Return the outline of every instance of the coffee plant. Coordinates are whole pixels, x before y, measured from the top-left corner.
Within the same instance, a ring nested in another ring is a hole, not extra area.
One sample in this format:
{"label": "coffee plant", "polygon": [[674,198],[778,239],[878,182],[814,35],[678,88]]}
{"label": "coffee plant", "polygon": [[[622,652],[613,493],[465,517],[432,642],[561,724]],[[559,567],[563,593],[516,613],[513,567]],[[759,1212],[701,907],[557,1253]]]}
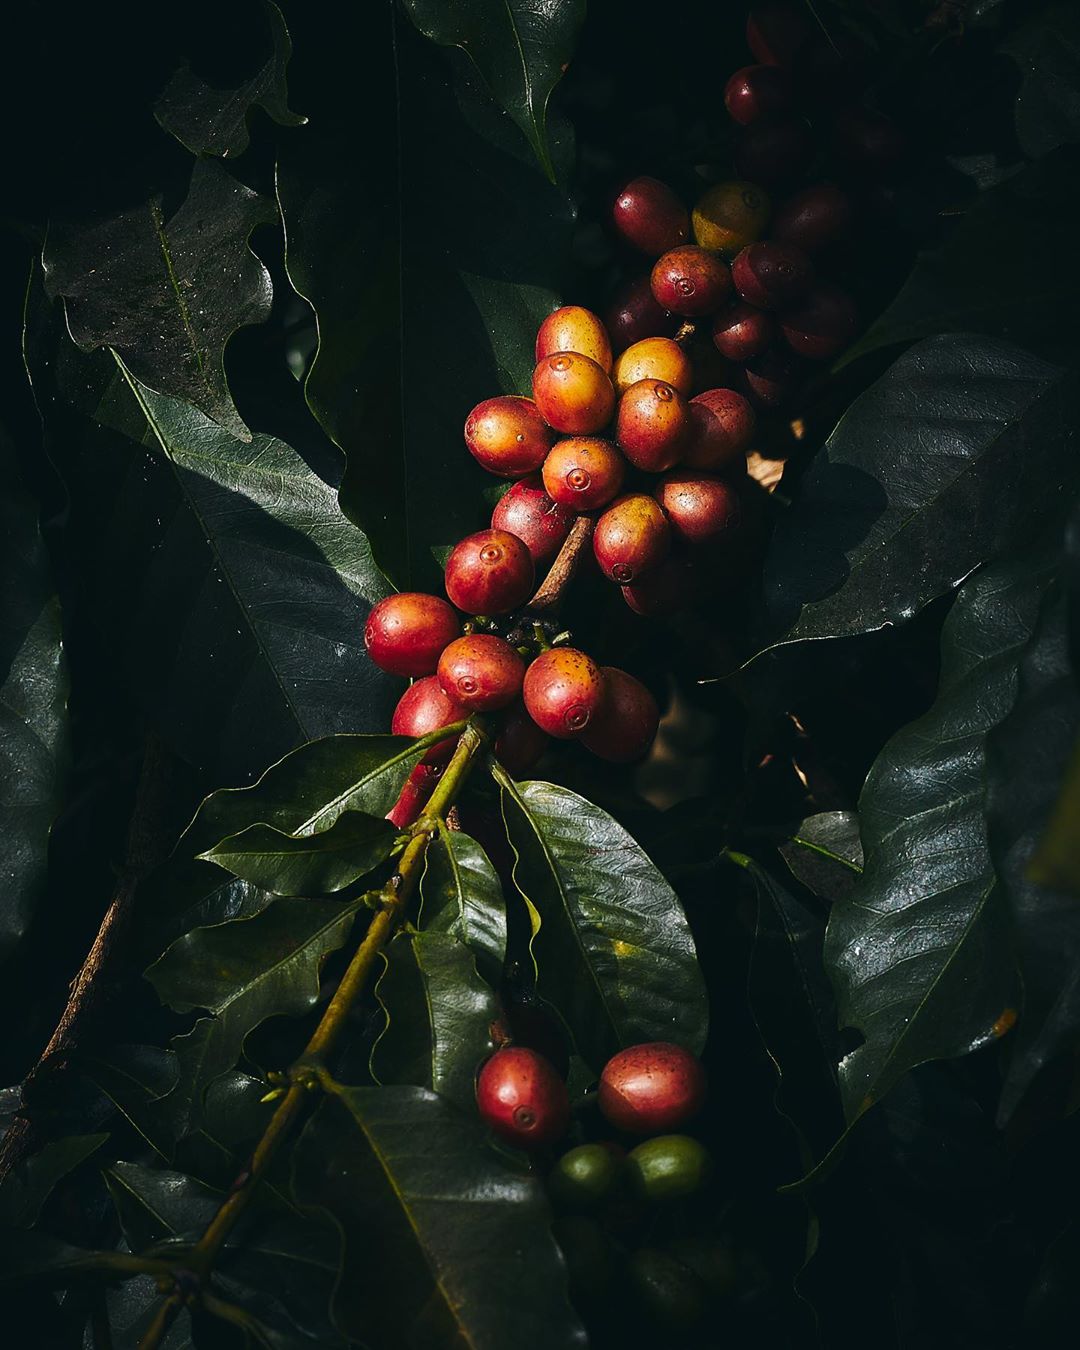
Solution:
{"label": "coffee plant", "polygon": [[0,930],[0,1308],[4,1345],[60,1350],[718,1347],[1044,1347],[1075,1336],[1080,1239],[1080,356],[1073,310],[1080,291],[1080,10],[1062,0],[770,0],[638,12],[600,0],[379,0],[349,9],[261,0],[157,10],[50,2],[9,15],[4,358],[0,746],[5,821]]}

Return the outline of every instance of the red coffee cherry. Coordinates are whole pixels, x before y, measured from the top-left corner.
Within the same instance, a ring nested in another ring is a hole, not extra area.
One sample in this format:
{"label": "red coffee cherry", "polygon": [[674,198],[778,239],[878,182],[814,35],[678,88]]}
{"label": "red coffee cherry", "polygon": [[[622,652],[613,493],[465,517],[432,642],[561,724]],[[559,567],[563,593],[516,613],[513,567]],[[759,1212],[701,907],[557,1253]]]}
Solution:
{"label": "red coffee cherry", "polygon": [[676,536],[689,544],[706,544],[724,534],[737,530],[742,522],[741,499],[737,484],[727,480],[693,471],[680,470],[664,476],[655,491],[656,499],[664,511]]}
{"label": "red coffee cherry", "polygon": [[448,558],[445,573],[446,591],[452,603],[467,613],[477,615],[496,615],[509,612],[525,602],[533,592],[534,566],[528,549],[522,541],[507,531],[487,529],[468,536],[457,544]]}
{"label": "red coffee cherry", "polygon": [[727,359],[740,362],[759,354],[767,348],[775,337],[775,322],[768,313],[742,300],[731,300],[713,319],[712,334],[715,347]]}
{"label": "red coffee cherry", "polygon": [[906,153],[907,142],[903,133],[890,118],[876,111],[862,107],[852,106],[838,112],[834,118],[832,144],[837,157],[860,169],[875,171],[892,166]]}
{"label": "red coffee cherry", "polygon": [[561,352],[547,356],[536,365],[533,376],[533,391],[536,404],[545,420],[558,431],[575,435],[588,434],[600,431],[611,419],[615,403],[615,392],[607,372],[591,358],[574,352]]}
{"label": "red coffee cherry", "polygon": [[742,467],[745,462],[743,458],[755,431],[756,415],[746,398],[733,389],[719,388],[705,391],[689,401],[691,427],[683,457],[684,466],[698,469],[720,469],[735,465]]}
{"label": "red coffee cherry", "polygon": [[663,617],[680,612],[693,606],[699,597],[700,582],[692,563],[688,559],[670,556],[635,582],[621,586],[622,594],[626,603],[634,612],[646,617]]}
{"label": "red coffee cherry", "polygon": [[797,57],[813,35],[813,28],[803,7],[786,0],[765,0],[752,8],[747,19],[746,30],[746,42],[758,63],[789,68],[794,65]]}
{"label": "red coffee cherry", "polygon": [[595,526],[593,537],[594,553],[603,574],[620,585],[630,583],[663,561],[670,547],[670,528],[662,510],[653,498],[642,494],[626,494],[615,501],[601,516]]}
{"label": "red coffee cherry", "polygon": [[540,474],[534,474],[515,483],[500,499],[492,512],[491,528],[515,534],[525,545],[537,566],[555,555],[565,540],[574,519],[573,511],[553,500],[544,489]]}
{"label": "red coffee cherry", "polygon": [[[442,766],[426,763],[422,760],[411,771],[395,803],[385,818],[401,831],[412,824],[419,818],[442,774]],[[451,747],[456,743],[456,737],[451,743]]]}
{"label": "red coffee cherry", "polygon": [[620,353],[614,365],[613,376],[619,395],[641,380],[656,379],[665,381],[686,397],[691,393],[693,377],[692,363],[681,345],[669,337],[656,337],[641,340]]}
{"label": "red coffee cherry", "polygon": [[793,393],[798,383],[799,365],[793,353],[775,345],[761,355],[745,363],[741,373],[742,386],[753,406],[769,409],[781,407]]}
{"label": "red coffee cherry", "polygon": [[[468,712],[441,689],[437,677],[433,675],[417,681],[406,690],[399,701],[392,716],[391,727],[392,734],[413,737],[420,737],[467,718]],[[425,753],[421,762],[429,765],[446,763],[452,756],[457,740],[456,736],[434,745]]]}
{"label": "red coffee cherry", "polygon": [[580,306],[564,306],[546,317],[538,330],[535,347],[535,359],[537,363],[547,356],[562,352],[574,352],[589,357],[606,371],[610,371],[612,359],[611,343],[606,328],[597,315]]}
{"label": "red coffee cherry", "polygon": [[665,253],[654,266],[651,281],[654,296],[659,304],[674,313],[687,317],[696,317],[717,310],[731,292],[731,272],[719,256],[696,245],[685,245]]}
{"label": "red coffee cherry", "polygon": [[617,410],[616,433],[618,444],[632,465],[649,472],[660,472],[678,462],[690,429],[690,417],[686,401],[671,385],[661,380],[646,379],[633,384],[621,397]]}
{"label": "red coffee cherry", "polygon": [[764,123],[745,128],[737,136],[733,161],[739,174],[755,182],[773,185],[797,178],[803,174],[813,152],[813,143],[809,127],[802,119],[792,118],[773,123]]}
{"label": "red coffee cherry", "polygon": [[523,1149],[537,1149],[553,1143],[564,1134],[569,1122],[569,1099],[566,1087],[549,1062],[533,1050],[512,1046],[496,1051],[484,1064],[477,1078],[476,1096],[479,1113],[492,1131],[502,1139]]}
{"label": "red coffee cherry", "polygon": [[853,210],[850,196],[831,183],[818,183],[799,191],[785,201],[777,211],[771,232],[774,239],[792,244],[808,255],[817,253],[844,239],[851,229]]}
{"label": "red coffee cherry", "polygon": [[625,460],[612,442],[596,437],[577,437],[557,442],[545,461],[542,475],[544,487],[549,497],[562,506],[581,513],[593,510],[610,502],[621,488],[625,472]]}
{"label": "red coffee cherry", "polygon": [[612,211],[613,224],[621,237],[641,252],[655,257],[686,242],[689,236],[689,216],[685,207],[670,187],[655,178],[642,176],[630,181],[616,194]]}
{"label": "red coffee cherry", "polygon": [[585,747],[602,759],[618,763],[629,763],[642,757],[653,743],[659,723],[659,713],[656,702],[651,693],[641,682],[619,668],[604,666],[602,670],[606,686],[604,700],[594,721],[581,740]]}
{"label": "red coffee cherry", "polygon": [[789,307],[798,301],[808,288],[813,275],[813,267],[806,255],[792,245],[777,241],[759,241],[742,250],[732,264],[732,275],[736,288],[743,299],[760,308],[772,310]]}
{"label": "red coffee cherry", "polygon": [[665,1133],[684,1123],[700,1109],[705,1097],[706,1085],[704,1072],[699,1062],[689,1051],[673,1043],[655,1042],[631,1047],[614,1055],[603,1068],[599,1088],[599,1106],[603,1115],[616,1129],[635,1134]]}
{"label": "red coffee cherry", "polygon": [[846,292],[828,283],[819,282],[806,294],[795,308],[784,311],[779,317],[780,328],[786,342],[799,355],[812,360],[828,360],[835,356],[851,342],[858,329],[858,317],[854,301]]}
{"label": "red coffee cherry", "polygon": [[650,277],[646,275],[623,283],[617,290],[604,314],[604,323],[609,333],[615,351],[621,351],[646,338],[659,336],[670,337],[676,332],[679,324],[678,318],[662,308],[653,296]]}
{"label": "red coffee cherry", "polygon": [[461,633],[461,620],[451,607],[439,597],[422,593],[405,592],[386,597],[372,608],[365,626],[364,641],[371,659],[383,670],[396,675],[411,677],[424,676],[433,672],[444,647]]}
{"label": "red coffee cherry", "polygon": [[735,72],[725,85],[724,100],[726,109],[735,122],[744,126],[775,119],[790,112],[794,101],[794,90],[791,78],[787,71],[772,65],[756,65],[745,67]]}
{"label": "red coffee cherry", "polygon": [[545,733],[558,739],[576,739],[584,733],[597,713],[604,695],[604,681],[600,669],[585,653],[573,648],[557,647],[541,654],[529,666],[526,672],[523,690],[524,704],[530,716]]}
{"label": "red coffee cherry", "polygon": [[437,674],[440,686],[446,694],[470,711],[489,711],[506,707],[520,694],[525,672],[525,662],[517,650],[501,637],[489,634],[473,634],[458,638],[445,649],[439,660]]}
{"label": "red coffee cherry", "polygon": [[483,401],[472,410],[465,424],[465,440],[469,451],[486,470],[504,477],[515,477],[537,470],[554,440],[554,434],[543,420],[533,400],[515,396],[500,396]]}
{"label": "red coffee cherry", "polygon": [[519,701],[511,706],[504,712],[496,729],[492,749],[495,758],[513,779],[518,780],[530,772],[542,756],[549,743],[549,738],[528,713],[523,703]]}

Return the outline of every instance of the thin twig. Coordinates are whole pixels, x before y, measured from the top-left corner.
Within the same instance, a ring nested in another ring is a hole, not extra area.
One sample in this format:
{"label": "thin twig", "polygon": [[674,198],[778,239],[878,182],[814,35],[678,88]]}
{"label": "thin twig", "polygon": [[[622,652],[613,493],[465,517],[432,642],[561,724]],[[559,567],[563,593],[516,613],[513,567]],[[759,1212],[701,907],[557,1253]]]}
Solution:
{"label": "thin twig", "polygon": [[565,592],[590,544],[594,527],[592,518],[582,515],[577,518],[545,579],[527,607],[529,612],[545,612],[552,613],[557,610]]}

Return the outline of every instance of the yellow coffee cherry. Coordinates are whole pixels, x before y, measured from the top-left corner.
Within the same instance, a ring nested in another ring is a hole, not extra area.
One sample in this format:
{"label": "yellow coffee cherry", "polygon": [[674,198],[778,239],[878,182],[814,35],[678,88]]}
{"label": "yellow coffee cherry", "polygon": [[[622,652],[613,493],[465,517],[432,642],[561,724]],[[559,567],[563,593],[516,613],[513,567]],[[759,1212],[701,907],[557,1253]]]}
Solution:
{"label": "yellow coffee cherry", "polygon": [[691,212],[695,239],[701,247],[732,256],[761,236],[769,220],[771,205],[767,194],[756,184],[741,180],[732,180],[709,187]]}

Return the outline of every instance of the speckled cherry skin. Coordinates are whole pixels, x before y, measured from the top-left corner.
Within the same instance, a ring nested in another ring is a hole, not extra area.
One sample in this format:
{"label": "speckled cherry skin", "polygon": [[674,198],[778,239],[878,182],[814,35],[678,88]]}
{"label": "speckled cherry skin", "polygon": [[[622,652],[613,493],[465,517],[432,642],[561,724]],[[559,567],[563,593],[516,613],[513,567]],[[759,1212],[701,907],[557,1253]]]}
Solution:
{"label": "speckled cherry skin", "polygon": [[585,653],[575,648],[557,647],[541,654],[530,664],[526,672],[523,689],[525,707],[533,719],[544,732],[557,739],[576,739],[584,733],[595,716],[604,696],[604,682],[601,670]]}
{"label": "speckled cherry skin", "polygon": [[447,561],[445,572],[445,586],[451,602],[466,613],[487,616],[507,613],[525,602],[533,591],[535,568],[528,549],[522,541],[507,531],[488,529],[467,536],[454,547]]}
{"label": "speckled cherry skin", "polygon": [[500,499],[492,512],[491,527],[514,534],[524,543],[537,566],[552,558],[564,542],[574,520],[574,513],[563,505],[554,501],[545,491],[540,474],[533,474],[515,483]]}
{"label": "speckled cherry skin", "polygon": [[686,245],[665,253],[653,267],[651,282],[654,296],[659,304],[672,312],[688,318],[698,317],[715,311],[730,296],[732,285],[731,273],[721,256],[695,245]]}
{"label": "speckled cherry skin", "polygon": [[756,414],[747,399],[735,389],[719,388],[704,391],[689,401],[691,427],[682,458],[682,465],[697,469],[717,470],[737,466],[741,468],[756,427]]}
{"label": "speckled cherry skin", "polygon": [[742,362],[764,351],[774,339],[776,332],[775,320],[769,313],[741,299],[731,301],[713,317],[712,334],[714,346],[720,354],[731,361]]}
{"label": "speckled cherry skin", "polygon": [[461,632],[461,619],[447,603],[439,597],[423,593],[403,592],[384,598],[372,608],[365,626],[364,641],[371,659],[383,670],[399,676],[418,677],[433,674],[442,650]]}
{"label": "speckled cherry skin", "polygon": [[547,356],[563,351],[576,352],[591,358],[606,371],[610,371],[612,362],[611,342],[604,324],[596,314],[582,306],[563,306],[546,317],[541,324],[536,338],[534,360],[538,362]]}
{"label": "speckled cherry skin", "polygon": [[536,404],[544,420],[559,432],[572,435],[587,435],[601,431],[610,420],[615,407],[615,391],[607,371],[591,358],[573,351],[549,354],[536,364],[533,376],[533,393]]}
{"label": "speckled cherry skin", "polygon": [[708,543],[724,533],[738,529],[742,519],[741,500],[738,484],[700,471],[680,469],[665,475],[655,489],[655,496],[668,519],[676,537],[687,543],[699,545]]}
{"label": "speckled cherry skin", "polygon": [[528,1150],[541,1148],[556,1142],[565,1132],[569,1122],[569,1098],[566,1086],[549,1062],[535,1051],[522,1047],[510,1046],[497,1051],[484,1064],[477,1078],[476,1099],[480,1115],[497,1136],[507,1142]]}
{"label": "speckled cherry skin", "polygon": [[646,275],[622,283],[615,292],[603,316],[614,350],[621,351],[646,338],[657,336],[672,337],[681,322],[657,303],[652,293],[650,277]]}
{"label": "speckled cherry skin", "polygon": [[806,254],[793,245],[778,241],[757,241],[740,252],[732,264],[732,278],[739,295],[750,304],[766,310],[782,309],[794,305],[808,289],[813,277],[813,266]]}
{"label": "speckled cherry skin", "polygon": [[437,677],[444,692],[469,711],[493,711],[508,706],[520,693],[525,671],[525,662],[520,653],[504,639],[496,635],[477,633],[460,637],[448,645],[439,659]]}
{"label": "speckled cherry skin", "polygon": [[627,462],[612,441],[593,437],[573,437],[556,443],[544,463],[542,477],[545,490],[554,501],[577,513],[591,511],[607,504],[616,496],[622,486]]}
{"label": "speckled cherry skin", "polygon": [[650,176],[640,176],[627,183],[615,194],[611,218],[617,233],[635,249],[650,256],[655,257],[685,242],[689,236],[689,215],[684,205],[668,185]]}
{"label": "speckled cherry skin", "polygon": [[679,461],[690,430],[690,416],[686,400],[666,381],[645,378],[632,386],[620,397],[616,419],[616,437],[618,445],[629,462],[638,468],[648,472],[657,473],[671,467]]}
{"label": "speckled cherry skin", "polygon": [[848,293],[829,283],[819,282],[806,293],[797,305],[779,314],[780,329],[786,343],[800,356],[813,360],[831,360],[852,341],[858,330],[858,315],[854,301]]}
{"label": "speckled cherry skin", "polygon": [[631,493],[618,498],[597,520],[593,535],[593,546],[595,557],[605,577],[621,585],[629,583],[659,564],[667,555],[670,545],[670,527],[661,509],[654,498],[640,493]]}
{"label": "speckled cherry skin", "polygon": [[799,376],[799,362],[795,355],[781,344],[776,344],[765,352],[745,363],[741,372],[741,389],[756,408],[773,409],[783,406],[795,391]]}
{"label": "speckled cherry skin", "polygon": [[657,379],[665,381],[685,396],[690,395],[693,379],[692,362],[681,345],[672,339],[665,337],[656,337],[641,340],[622,351],[616,360],[612,373],[619,395],[643,379]]}
{"label": "speckled cherry skin", "polygon": [[700,1109],[705,1097],[706,1080],[702,1065],[689,1051],[671,1042],[651,1042],[630,1047],[614,1055],[604,1067],[599,1084],[599,1106],[604,1117],[617,1129],[633,1134],[656,1134],[674,1129],[688,1120]]}
{"label": "speckled cherry skin", "polygon": [[730,117],[740,126],[749,126],[759,122],[774,119],[790,112],[794,101],[794,86],[790,74],[775,65],[763,65],[744,66],[730,76],[724,89],[724,103]]}
{"label": "speckled cherry skin", "polygon": [[534,401],[528,398],[515,396],[498,396],[483,401],[470,412],[465,424],[464,434],[467,447],[476,460],[487,470],[503,477],[517,477],[538,470],[555,438],[552,430],[544,421]]}
{"label": "speckled cherry skin", "polygon": [[816,183],[794,194],[781,204],[776,212],[770,233],[772,238],[795,245],[808,255],[816,254],[845,238],[850,232],[853,216],[853,204],[848,194],[832,183]]}
{"label": "speckled cherry skin", "polygon": [[[406,690],[396,706],[391,723],[391,734],[413,737],[419,737],[467,718],[467,711],[443,692],[435,674],[416,681]],[[452,755],[458,738],[450,737],[446,741],[435,744],[425,753],[421,762],[429,765],[447,763]]]}
{"label": "speckled cherry skin", "polygon": [[642,757],[654,742],[659,722],[659,712],[656,702],[648,688],[627,672],[615,667],[604,666],[605,695],[598,714],[581,740],[585,747],[602,759],[617,763],[630,763]]}

